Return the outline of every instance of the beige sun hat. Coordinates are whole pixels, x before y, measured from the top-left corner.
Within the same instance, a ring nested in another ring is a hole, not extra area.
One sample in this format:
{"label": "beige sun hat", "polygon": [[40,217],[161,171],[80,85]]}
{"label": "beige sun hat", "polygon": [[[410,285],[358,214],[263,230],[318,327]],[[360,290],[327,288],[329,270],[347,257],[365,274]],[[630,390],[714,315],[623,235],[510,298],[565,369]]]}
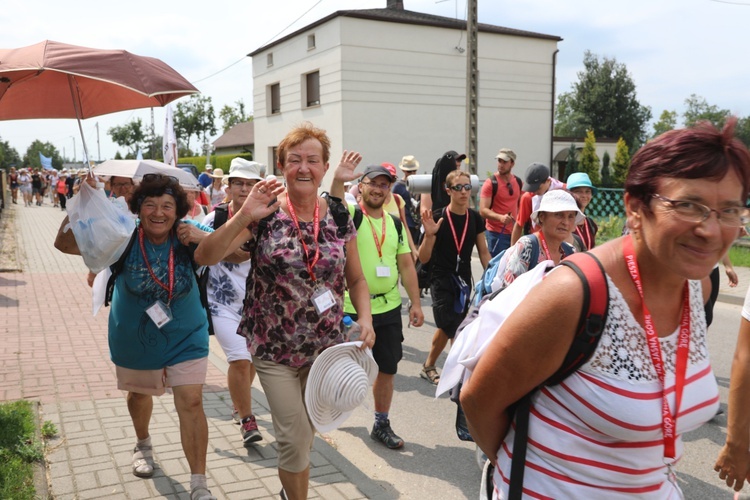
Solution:
{"label": "beige sun hat", "polygon": [[317,430],[322,433],[329,432],[339,427],[351,414],[353,410],[363,403],[378,373],[378,368],[370,349],[360,349],[361,341],[343,343],[327,348],[316,359],[309,372],[305,394],[305,401],[309,417]]}
{"label": "beige sun hat", "polygon": [[399,168],[403,171],[407,172],[414,171],[418,171],[420,164],[413,155],[405,155],[399,164]]}
{"label": "beige sun hat", "polygon": [[231,161],[229,172],[227,175],[228,178],[238,178],[250,180],[262,180],[262,176],[261,173],[264,168],[263,164],[238,157]]}
{"label": "beige sun hat", "polygon": [[212,172],[213,173],[207,174],[214,178],[222,178],[224,175],[224,173],[222,169],[220,168],[214,168]]}

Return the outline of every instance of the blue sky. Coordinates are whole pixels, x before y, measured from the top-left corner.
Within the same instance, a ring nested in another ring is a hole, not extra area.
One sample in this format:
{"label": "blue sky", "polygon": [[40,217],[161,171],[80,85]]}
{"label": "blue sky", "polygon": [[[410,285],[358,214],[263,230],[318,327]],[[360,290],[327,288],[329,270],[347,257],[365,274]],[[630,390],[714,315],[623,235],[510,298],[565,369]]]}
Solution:
{"label": "blue sky", "polygon": [[[683,112],[685,99],[692,93],[705,97],[708,102],[743,116],[750,115],[750,69],[745,61],[750,44],[750,0],[633,0],[627,1],[577,0],[525,0],[519,3],[505,0],[479,0],[479,22],[560,36],[558,63],[558,92],[568,91],[582,68],[583,53],[587,49],[601,56],[613,57],[626,65],[635,82],[640,102],[651,107],[655,120],[664,108]],[[176,69],[213,100],[216,110],[241,98],[249,109],[252,105],[252,62],[244,55],[274,39],[340,9],[385,7],[386,0],[249,0],[215,0],[208,2],[193,0],[132,0],[128,2],[20,0],[4,0],[0,15],[0,48],[22,47],[47,39],[91,47],[125,49],[137,54],[160,58]],[[71,158],[74,140],[79,161],[82,156],[81,138],[74,120],[0,121],[0,137],[23,154],[34,138],[50,142]],[[95,125],[99,123],[101,160],[113,157],[117,149],[105,131],[140,116],[146,124],[151,123],[148,109],[111,114],[82,122],[91,158],[98,159]],[[465,19],[466,0],[404,0],[405,9]],[[155,109],[156,131],[161,135],[164,113],[160,108]],[[208,76],[237,63],[214,77]]]}

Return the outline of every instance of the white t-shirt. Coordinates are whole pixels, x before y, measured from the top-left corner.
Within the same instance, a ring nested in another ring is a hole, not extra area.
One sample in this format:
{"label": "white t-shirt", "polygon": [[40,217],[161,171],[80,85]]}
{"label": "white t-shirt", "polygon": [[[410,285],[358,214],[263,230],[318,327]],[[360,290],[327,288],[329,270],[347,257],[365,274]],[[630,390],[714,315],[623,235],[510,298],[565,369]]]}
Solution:
{"label": "white t-shirt", "polygon": [[750,321],[750,288],[748,288],[748,291],[745,298],[741,314],[743,318],[749,321]]}

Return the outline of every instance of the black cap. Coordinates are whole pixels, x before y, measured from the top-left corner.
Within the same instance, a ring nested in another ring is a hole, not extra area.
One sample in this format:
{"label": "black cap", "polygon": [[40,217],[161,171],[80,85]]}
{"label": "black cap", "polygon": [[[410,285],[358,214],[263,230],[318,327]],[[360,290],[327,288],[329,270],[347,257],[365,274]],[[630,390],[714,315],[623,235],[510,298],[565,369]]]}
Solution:
{"label": "black cap", "polygon": [[390,182],[394,182],[396,180],[392,174],[384,167],[380,165],[370,165],[365,168],[365,170],[362,176],[362,179],[367,178],[372,179],[379,176],[385,176],[389,178]]}
{"label": "black cap", "polygon": [[527,192],[534,192],[538,190],[541,184],[545,182],[550,176],[550,172],[549,167],[541,163],[532,163],[528,168],[525,183],[522,189]]}

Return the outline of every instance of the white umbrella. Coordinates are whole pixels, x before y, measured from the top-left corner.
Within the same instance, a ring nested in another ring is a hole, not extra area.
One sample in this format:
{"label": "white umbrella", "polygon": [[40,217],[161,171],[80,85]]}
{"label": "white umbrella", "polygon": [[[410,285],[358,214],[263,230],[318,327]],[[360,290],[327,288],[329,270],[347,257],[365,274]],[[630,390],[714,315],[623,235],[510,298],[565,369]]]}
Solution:
{"label": "white umbrella", "polygon": [[145,174],[154,173],[167,175],[177,178],[181,186],[186,189],[199,190],[200,186],[194,175],[180,168],[175,168],[159,161],[151,160],[107,160],[95,167],[93,171],[95,175],[114,176],[132,178],[139,181]]}

